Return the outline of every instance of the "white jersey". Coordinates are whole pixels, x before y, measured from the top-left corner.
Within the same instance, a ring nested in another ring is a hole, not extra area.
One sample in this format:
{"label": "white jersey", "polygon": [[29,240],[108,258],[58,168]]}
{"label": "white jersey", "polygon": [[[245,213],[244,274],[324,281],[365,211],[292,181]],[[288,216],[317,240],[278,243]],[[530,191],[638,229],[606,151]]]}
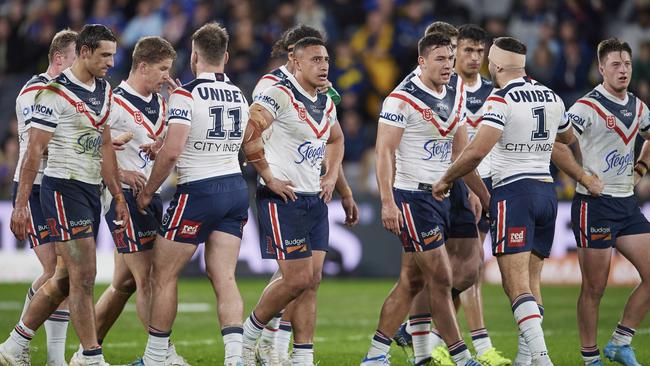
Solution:
{"label": "white jersey", "polygon": [[258,104],[264,108],[273,116],[274,120],[271,126],[272,132],[265,143],[264,148],[266,159],[274,176],[279,179],[292,181],[296,192],[309,194],[320,192],[320,181],[321,167],[330,133],[330,129],[337,121],[336,109],[331,99],[327,94],[321,93],[311,96],[304,90],[292,75],[267,89],[255,98],[254,104]]}
{"label": "white jersey", "polygon": [[452,75],[450,83],[444,86],[442,93],[437,93],[423,84],[419,76],[413,76],[393,90],[384,101],[378,122],[404,129],[400,143],[396,151],[396,171],[394,187],[399,189],[410,190],[417,190],[420,183],[431,184],[442,177],[451,164],[452,142],[458,127],[462,125],[465,117],[465,94],[463,81],[456,75]]}
{"label": "white jersey", "polygon": [[84,84],[73,75],[70,69],[66,69],[62,74],[55,78],[40,91],[36,95],[32,118],[30,123],[31,127],[54,133],[48,145],[48,159],[44,174],[51,177],[76,180],[90,184],[99,184],[102,178],[100,169],[102,137],[103,128],[110,122],[109,116],[111,107],[112,91],[110,86],[106,80],[99,78],[94,78],[92,87]]}
{"label": "white jersey", "polygon": [[[158,137],[163,133],[165,126],[165,116],[166,104],[164,98],[159,94],[155,93],[146,97],[139,94],[123,80],[120,85],[114,89],[111,116],[111,134],[113,139],[130,131],[134,134],[132,140],[124,145],[124,150],[116,151],[116,155],[119,168],[123,170],[140,172],[148,178],[151,173],[153,163],[139,147],[144,144],[148,144],[154,141],[148,136]],[[122,183],[122,188],[131,188],[127,185]]]}
{"label": "white jersey", "polygon": [[[582,165],[584,170],[598,175],[604,184],[603,194],[618,197],[632,196],[634,185],[633,170],[636,135],[638,131],[647,138],[650,133],[650,117],[647,106],[632,93],[627,93],[624,100],[619,99],[609,93],[601,84],[576,102],[569,110],[568,117],[574,126],[574,130],[579,142],[582,154]],[[588,190],[578,183],[576,190],[582,194],[588,194]]]}
{"label": "white jersey", "polygon": [[[465,107],[466,105],[467,116],[466,120],[468,137],[470,141],[473,140],[480,126],[484,112],[483,107],[488,96],[492,93],[494,86],[492,82],[477,74],[477,82],[471,86],[466,85],[466,91],[467,97]],[[491,170],[490,166],[491,157],[491,153],[488,153],[481,162],[477,168],[479,175],[483,178],[487,178],[491,176]]]}
{"label": "white jersey", "polygon": [[238,156],[249,115],[248,103],[243,93],[222,73],[201,73],[196,79],[176,89],[170,97],[168,111],[168,124],[176,123],[190,126],[190,131],[185,148],[177,162],[178,183],[181,184],[204,179],[241,173]]}
{"label": "white jersey", "polygon": [[[20,168],[27,148],[28,140],[28,131],[30,127],[30,122],[36,94],[51,80],[47,73],[42,73],[31,78],[22,88],[16,100],[16,114],[19,143],[19,157],[13,180],[19,182]],[[37,185],[41,184],[43,172],[47,162],[47,155],[44,154],[41,160],[36,177],[33,183]]]}
{"label": "white jersey", "polygon": [[262,76],[256,85],[253,91],[253,100],[264,91],[278,82],[287,79],[291,74],[288,70],[284,64],[283,66],[277,68]]}
{"label": "white jersey", "polygon": [[484,106],[483,120],[481,124],[502,130],[502,135],[492,150],[491,170],[494,188],[522,179],[535,179],[548,182],[553,181],[550,171],[550,162],[553,146],[557,133],[566,131],[572,127],[566,116],[564,104],[560,97],[550,89],[528,77],[521,77],[510,81],[501,89],[495,91],[488,97]]}

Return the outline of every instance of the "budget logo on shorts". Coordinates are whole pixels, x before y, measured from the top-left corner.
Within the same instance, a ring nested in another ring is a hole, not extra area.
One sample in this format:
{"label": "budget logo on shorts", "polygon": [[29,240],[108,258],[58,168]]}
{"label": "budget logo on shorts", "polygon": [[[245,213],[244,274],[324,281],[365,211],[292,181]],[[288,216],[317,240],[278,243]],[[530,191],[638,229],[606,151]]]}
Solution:
{"label": "budget logo on shorts", "polygon": [[180,230],[178,236],[182,238],[196,238],[198,235],[201,224],[202,223],[194,221],[188,220],[183,220],[180,225]]}
{"label": "budget logo on shorts", "polygon": [[137,111],[135,113],[134,111],[134,116],[135,122],[139,125],[141,125],[143,122],[143,116],[141,112]]}
{"label": "budget logo on shorts", "polygon": [[425,245],[442,240],[442,233],[439,226],[436,226],[436,227],[432,229],[427,232],[421,232],[420,234],[423,239]]}
{"label": "budget logo on shorts", "polygon": [[611,232],[611,228],[609,227],[590,227],[590,240],[592,241],[603,240],[610,240],[612,239]]}
{"label": "budget logo on shorts", "polygon": [[80,101],[81,102],[76,102],[76,111],[80,113],[84,113],[85,111],[85,106],[84,102]]}
{"label": "budget logo on shorts", "polygon": [[611,115],[608,115],[606,119],[606,127],[609,129],[614,129],[616,122],[615,116]]}
{"label": "budget logo on shorts", "polygon": [[526,240],[526,227],[514,227],[512,228],[508,228],[508,247],[524,247]]}
{"label": "budget logo on shorts", "polygon": [[300,238],[298,239],[288,240],[284,240],[284,244],[285,250],[288,253],[299,252],[304,252],[307,250],[306,243],[306,238]]}

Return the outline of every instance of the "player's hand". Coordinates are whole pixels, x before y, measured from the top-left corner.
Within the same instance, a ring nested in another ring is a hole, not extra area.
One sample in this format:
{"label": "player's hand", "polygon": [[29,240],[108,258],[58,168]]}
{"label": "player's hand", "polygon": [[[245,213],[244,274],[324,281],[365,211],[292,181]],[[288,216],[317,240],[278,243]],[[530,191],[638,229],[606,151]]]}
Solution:
{"label": "player's hand", "polygon": [[337,179],[330,175],[327,174],[321,178],[320,183],[321,191],[319,197],[323,199],[325,203],[330,203]]}
{"label": "player's hand", "polygon": [[167,95],[171,95],[172,92],[183,84],[182,83],[179,78],[174,79],[168,76],[164,78],[164,82],[166,86],[167,94]]}
{"label": "player's hand", "polygon": [[346,215],[345,222],[345,226],[352,227],[358,224],[359,220],[359,209],[354,199],[351,195],[341,199],[341,203],[343,208]]}
{"label": "player's hand", "polygon": [[589,174],[585,173],[580,179],[580,183],[589,191],[592,196],[600,196],[604,188],[604,184],[603,183],[596,174]]}
{"label": "player's hand", "polygon": [[121,151],[125,150],[124,146],[122,146],[126,144],[126,142],[119,140],[112,139],[112,145],[114,150],[117,151]]}
{"label": "player's hand", "polygon": [[634,171],[634,186],[636,187],[638,183],[639,183],[642,178],[642,176],[636,171]]}
{"label": "player's hand", "polygon": [[287,180],[287,181],[280,180],[275,177],[268,182],[266,184],[269,189],[282,198],[285,203],[289,200],[296,201],[297,197],[294,191],[294,188],[292,182]]}
{"label": "player's hand", "polygon": [[384,228],[393,233],[400,236],[401,229],[403,226],[403,220],[402,213],[394,202],[382,203],[381,213],[382,221]]}
{"label": "player's hand", "polygon": [[124,200],[123,195],[121,200],[116,200],[115,205],[115,217],[114,224],[116,225],[116,229],[112,232],[119,233],[123,232],[126,228],[126,224],[129,220],[129,213],[127,204]]}
{"label": "player's hand", "polygon": [[30,219],[30,212],[28,206],[22,207],[17,207],[12,210],[10,228],[13,233],[17,239],[21,241],[27,239],[27,224]]}
{"label": "player's hand", "polygon": [[137,195],[136,200],[138,211],[141,213],[146,214],[146,210],[145,210],[149,205],[152,199],[152,195],[143,191]]}
{"label": "player's hand", "polygon": [[449,196],[449,192],[452,186],[452,183],[447,183],[442,181],[442,180],[438,180],[440,181],[435,182],[432,187],[432,195],[436,200],[441,201],[445,198]]}
{"label": "player's hand", "polygon": [[147,144],[143,144],[138,147],[145,153],[145,155],[151,160],[155,160],[155,159],[163,144],[163,140],[159,138],[155,138],[155,137],[149,134],[147,136],[153,140],[153,142]]}
{"label": "player's hand", "polygon": [[475,217],[475,223],[479,222],[482,216],[482,205],[480,200],[478,196],[471,191],[469,193],[468,200],[473,213],[474,213]]}
{"label": "player's hand", "polygon": [[135,171],[120,170],[119,171],[119,177],[121,182],[130,186],[133,191],[134,195],[137,196],[143,190],[147,180],[147,177],[143,174],[139,172]]}

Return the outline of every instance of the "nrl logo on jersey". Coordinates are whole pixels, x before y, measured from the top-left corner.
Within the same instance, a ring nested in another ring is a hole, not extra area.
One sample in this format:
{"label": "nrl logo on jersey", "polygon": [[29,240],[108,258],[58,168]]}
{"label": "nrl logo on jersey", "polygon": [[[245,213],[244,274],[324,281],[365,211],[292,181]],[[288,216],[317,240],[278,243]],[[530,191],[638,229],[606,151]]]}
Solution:
{"label": "nrl logo on jersey", "polygon": [[139,125],[141,125],[143,122],[143,116],[141,112],[140,111],[136,111],[134,112],[134,116],[135,122]]}
{"label": "nrl logo on jersey", "polygon": [[614,129],[616,125],[616,120],[615,116],[611,115],[608,115],[606,118],[606,127],[609,129]]}
{"label": "nrl logo on jersey", "polygon": [[78,102],[76,102],[76,110],[78,113],[82,113],[86,112],[85,103],[82,101]]}
{"label": "nrl logo on jersey", "polygon": [[307,112],[305,108],[301,107],[299,107],[298,110],[298,115],[300,120],[305,121],[306,121],[307,117]]}

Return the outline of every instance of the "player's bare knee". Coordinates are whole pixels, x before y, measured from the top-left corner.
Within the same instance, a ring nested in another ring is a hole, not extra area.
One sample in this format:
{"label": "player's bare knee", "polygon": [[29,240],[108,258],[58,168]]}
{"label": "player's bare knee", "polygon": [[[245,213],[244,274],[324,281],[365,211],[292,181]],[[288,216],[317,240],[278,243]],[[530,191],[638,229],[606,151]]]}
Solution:
{"label": "player's bare knee", "polygon": [[132,277],[113,283],[113,288],[117,291],[126,294],[133,294],[136,290],[138,288],[135,279]]}
{"label": "player's bare knee", "polygon": [[310,276],[302,276],[297,274],[293,276],[289,276],[282,281],[286,281],[293,295],[297,296],[310,287],[312,281]]}
{"label": "player's bare knee", "polygon": [[310,286],[311,289],[316,290],[317,290],[320,285],[322,278],[322,273],[314,273],[312,276]]}
{"label": "player's bare knee", "polygon": [[583,296],[586,296],[592,299],[600,300],[604,295],[606,284],[601,285],[590,282],[584,282],[582,285],[582,292]]}
{"label": "player's bare knee", "polygon": [[415,297],[425,286],[425,281],[423,277],[421,276],[414,276],[405,281],[400,281],[404,285],[405,285],[408,292],[411,297]]}

